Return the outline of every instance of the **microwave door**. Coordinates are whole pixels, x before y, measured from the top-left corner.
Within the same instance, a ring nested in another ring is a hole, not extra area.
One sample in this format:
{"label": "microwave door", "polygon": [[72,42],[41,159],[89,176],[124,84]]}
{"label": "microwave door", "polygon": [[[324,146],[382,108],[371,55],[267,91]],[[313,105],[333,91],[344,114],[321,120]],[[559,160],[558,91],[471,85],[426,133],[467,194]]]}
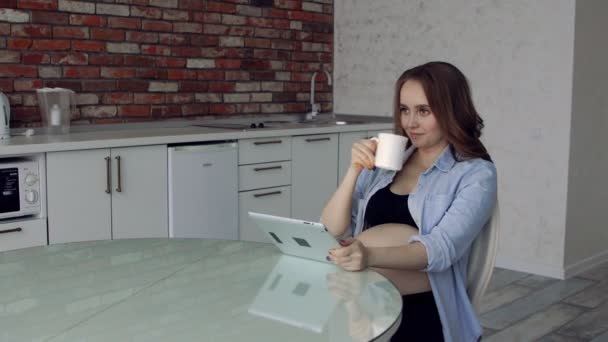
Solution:
{"label": "microwave door", "polygon": [[18,168],[4,168],[0,170],[0,214],[20,211],[19,182],[18,172]]}

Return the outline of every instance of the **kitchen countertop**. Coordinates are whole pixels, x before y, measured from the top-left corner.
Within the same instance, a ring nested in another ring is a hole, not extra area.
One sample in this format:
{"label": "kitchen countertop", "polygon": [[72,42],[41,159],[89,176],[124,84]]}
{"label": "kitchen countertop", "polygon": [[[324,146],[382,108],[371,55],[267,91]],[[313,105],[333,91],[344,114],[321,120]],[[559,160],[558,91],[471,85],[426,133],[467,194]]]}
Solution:
{"label": "kitchen countertop", "polygon": [[[80,126],[72,126],[69,134],[61,135],[35,134],[29,137],[23,136],[14,136],[7,140],[0,140],[0,156],[20,155],[59,151],[149,145],[183,143],[270,137],[271,136],[320,134],[370,130],[383,130],[392,128],[392,119],[385,117],[335,114],[335,121],[347,121],[345,125],[337,125],[333,122],[327,123],[328,114],[320,114],[318,122],[304,123],[292,123],[272,126],[267,128],[239,129],[202,127],[193,125],[220,122],[220,120],[196,120],[164,121],[124,124]],[[261,117],[241,117],[232,119],[244,122],[257,122],[265,120],[278,121],[291,116],[272,115]],[[352,124],[348,122],[357,122]]]}
{"label": "kitchen countertop", "polygon": [[387,279],[374,271],[346,272],[333,265],[283,255],[271,244],[236,241],[189,239],[131,239],[72,243],[30,248],[0,253],[0,340],[5,341],[190,341],[194,340],[215,341],[383,341],[389,338],[399,325],[402,306],[400,293]]}

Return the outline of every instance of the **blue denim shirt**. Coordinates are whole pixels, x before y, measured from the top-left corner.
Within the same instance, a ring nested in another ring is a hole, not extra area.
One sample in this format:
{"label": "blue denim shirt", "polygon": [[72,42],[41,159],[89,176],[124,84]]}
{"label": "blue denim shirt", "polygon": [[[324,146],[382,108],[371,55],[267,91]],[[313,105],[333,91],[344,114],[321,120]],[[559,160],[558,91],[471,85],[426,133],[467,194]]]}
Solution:
{"label": "blue denim shirt", "polygon": [[[416,186],[409,196],[408,205],[413,218],[419,228],[419,234],[411,237],[406,243],[420,242],[425,246],[429,264],[423,271],[427,272],[442,324],[445,341],[477,341],[482,333],[482,329],[466,291],[467,277],[467,267],[471,244],[491,216],[497,200],[497,174],[494,164],[479,158],[462,161],[456,161],[449,147],[445,148],[433,166],[420,175]],[[370,171],[365,169],[359,176],[353,197],[350,234],[356,236],[367,228],[364,219],[368,202],[375,193],[392,182],[397,172],[378,169]],[[406,160],[411,156],[415,148],[411,147],[405,153]]]}

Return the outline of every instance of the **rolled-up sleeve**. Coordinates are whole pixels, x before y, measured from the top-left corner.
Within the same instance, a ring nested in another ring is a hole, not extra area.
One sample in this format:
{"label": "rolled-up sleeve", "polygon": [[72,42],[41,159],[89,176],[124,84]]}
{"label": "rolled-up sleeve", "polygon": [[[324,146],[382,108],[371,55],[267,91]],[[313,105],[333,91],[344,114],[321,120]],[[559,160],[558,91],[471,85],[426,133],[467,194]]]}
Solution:
{"label": "rolled-up sleeve", "polygon": [[364,169],[359,176],[356,183],[352,198],[351,209],[351,217],[350,224],[348,229],[343,236],[346,237],[353,237],[357,223],[357,220],[360,203],[364,197],[365,185],[367,182],[369,175],[369,171],[366,169]]}
{"label": "rolled-up sleeve", "polygon": [[409,239],[409,243],[418,242],[422,243],[426,250],[428,261],[427,267],[422,271],[433,272],[440,272],[446,270],[459,260],[483,228],[490,217],[497,202],[497,177],[496,170],[493,164],[489,162],[483,162],[463,176],[452,202],[443,216],[436,225],[430,229],[430,233],[423,235],[414,235]]}

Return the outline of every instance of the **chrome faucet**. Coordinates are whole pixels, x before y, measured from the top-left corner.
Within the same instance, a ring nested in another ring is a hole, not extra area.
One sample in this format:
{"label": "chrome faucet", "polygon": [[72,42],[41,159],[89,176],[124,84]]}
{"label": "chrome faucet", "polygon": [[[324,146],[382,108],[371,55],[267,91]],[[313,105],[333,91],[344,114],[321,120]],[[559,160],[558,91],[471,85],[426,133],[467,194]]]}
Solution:
{"label": "chrome faucet", "polygon": [[[310,96],[311,112],[306,115],[306,120],[315,120],[317,115],[318,113],[319,115],[320,108],[320,104],[315,103],[314,101],[315,97],[315,80],[318,73],[319,72],[314,72],[311,78],[310,92]],[[332,82],[330,74],[325,70],[322,71],[326,74],[328,85],[332,85]]]}

